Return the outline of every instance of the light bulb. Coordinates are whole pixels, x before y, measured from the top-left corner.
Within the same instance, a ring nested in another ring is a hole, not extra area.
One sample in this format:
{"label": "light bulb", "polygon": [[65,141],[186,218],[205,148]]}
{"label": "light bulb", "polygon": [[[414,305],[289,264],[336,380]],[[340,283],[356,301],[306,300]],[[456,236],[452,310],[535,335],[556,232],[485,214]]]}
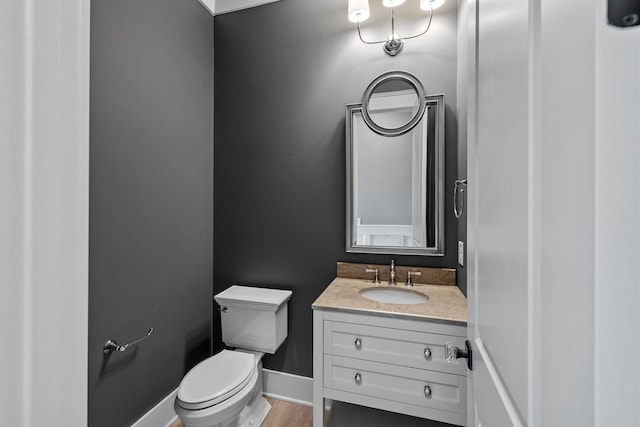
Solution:
{"label": "light bulb", "polygon": [[434,10],[438,8],[444,4],[446,0],[421,0],[420,3],[420,8],[425,11],[429,11],[430,9]]}
{"label": "light bulb", "polygon": [[404,3],[406,1],[404,0],[383,0],[383,6],[388,7],[396,7]]}
{"label": "light bulb", "polygon": [[348,7],[348,17],[349,21],[355,23],[362,22],[368,19],[370,15],[370,10],[368,0],[349,0]]}

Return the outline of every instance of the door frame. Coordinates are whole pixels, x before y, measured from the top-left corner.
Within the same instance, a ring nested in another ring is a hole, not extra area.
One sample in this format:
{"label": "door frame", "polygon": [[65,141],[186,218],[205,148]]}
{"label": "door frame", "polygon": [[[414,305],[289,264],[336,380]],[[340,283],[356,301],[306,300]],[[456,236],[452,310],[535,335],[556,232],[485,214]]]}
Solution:
{"label": "door frame", "polygon": [[12,106],[4,132],[12,134],[2,146],[4,162],[8,164],[7,179],[0,181],[4,212],[0,229],[13,231],[2,244],[2,278],[10,287],[5,304],[9,307],[10,323],[3,322],[2,339],[13,347],[0,356],[0,364],[9,370],[11,399],[0,402],[4,420],[13,425],[59,425],[84,426],[87,422],[88,233],[89,103],[89,52],[90,0],[55,0],[47,1],[25,0],[9,7],[3,17],[12,22],[3,29],[9,43],[0,44],[7,67],[1,71],[3,86],[12,96],[4,98],[2,107]]}

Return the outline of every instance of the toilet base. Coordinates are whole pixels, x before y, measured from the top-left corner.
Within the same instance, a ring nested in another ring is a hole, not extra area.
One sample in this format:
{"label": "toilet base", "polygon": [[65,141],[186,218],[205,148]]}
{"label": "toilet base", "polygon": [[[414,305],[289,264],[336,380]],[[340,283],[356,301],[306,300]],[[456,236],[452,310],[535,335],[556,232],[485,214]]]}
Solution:
{"label": "toilet base", "polygon": [[271,409],[271,406],[264,396],[260,394],[254,400],[244,407],[237,419],[237,427],[259,427],[267,416]]}

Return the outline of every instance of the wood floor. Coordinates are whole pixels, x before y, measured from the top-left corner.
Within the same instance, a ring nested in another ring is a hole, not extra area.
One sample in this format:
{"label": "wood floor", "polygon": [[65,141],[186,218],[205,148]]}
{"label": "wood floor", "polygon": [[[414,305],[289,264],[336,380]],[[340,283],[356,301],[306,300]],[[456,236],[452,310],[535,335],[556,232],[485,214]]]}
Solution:
{"label": "wood floor", "polygon": [[[435,421],[412,417],[405,415],[339,402],[333,402],[331,417],[325,411],[325,426],[336,427],[371,426],[380,427],[457,427],[452,425]],[[311,407],[305,406],[284,401],[266,398],[273,407],[260,427],[313,427],[313,412]],[[170,427],[183,427],[179,420],[173,423]]]}
{"label": "wood floor", "polygon": [[[312,407],[296,404],[284,401],[267,398],[272,407],[261,427],[312,427],[313,421],[313,412]],[[182,427],[181,421],[177,420],[169,427]]]}
{"label": "wood floor", "polygon": [[289,402],[267,398],[272,407],[270,412],[267,416],[261,427],[312,427],[313,423],[313,407],[301,405]]}

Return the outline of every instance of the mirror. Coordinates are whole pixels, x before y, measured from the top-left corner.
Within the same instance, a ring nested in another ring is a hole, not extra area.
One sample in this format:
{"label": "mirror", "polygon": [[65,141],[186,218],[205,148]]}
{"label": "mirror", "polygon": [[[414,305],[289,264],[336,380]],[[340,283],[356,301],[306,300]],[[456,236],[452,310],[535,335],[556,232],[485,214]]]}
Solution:
{"label": "mirror", "polygon": [[423,87],[419,80],[409,73],[397,71],[393,71],[381,75],[372,81],[364,92],[361,104],[363,109],[363,119],[370,129],[381,135],[388,136],[397,136],[409,132],[421,119],[427,106],[424,102],[425,92]]}
{"label": "mirror", "polygon": [[[363,103],[348,105],[346,111],[347,155],[347,252],[419,255],[444,255],[443,187],[444,183],[444,95],[423,96],[419,91],[399,85],[394,72],[394,80],[377,82],[379,88],[388,83],[385,90],[372,90],[372,96],[363,98]],[[367,111],[378,127],[393,131],[393,135],[383,134],[370,126],[366,119]],[[377,97],[385,101],[372,100]]]}

